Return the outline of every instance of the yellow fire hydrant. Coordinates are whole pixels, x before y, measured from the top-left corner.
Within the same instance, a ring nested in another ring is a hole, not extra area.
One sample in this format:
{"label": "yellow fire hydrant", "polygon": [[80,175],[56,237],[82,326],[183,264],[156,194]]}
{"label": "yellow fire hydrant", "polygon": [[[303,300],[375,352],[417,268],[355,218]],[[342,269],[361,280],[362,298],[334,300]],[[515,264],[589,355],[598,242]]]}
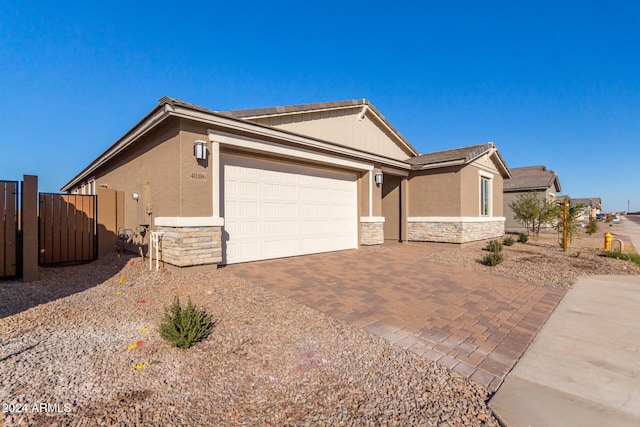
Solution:
{"label": "yellow fire hydrant", "polygon": [[609,251],[611,242],[613,240],[613,236],[611,233],[607,232],[604,236],[605,241],[604,242],[604,249],[605,251]]}

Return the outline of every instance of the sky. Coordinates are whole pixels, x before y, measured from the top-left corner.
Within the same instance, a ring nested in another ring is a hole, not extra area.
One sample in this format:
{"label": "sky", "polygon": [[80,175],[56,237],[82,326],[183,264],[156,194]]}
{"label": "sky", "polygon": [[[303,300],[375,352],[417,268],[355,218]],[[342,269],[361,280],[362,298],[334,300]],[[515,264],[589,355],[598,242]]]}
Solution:
{"label": "sky", "polygon": [[162,96],[170,96],[217,111],[366,98],[422,153],[494,141],[509,167],[544,165],[558,174],[563,194],[573,197],[601,197],[604,211],[640,211],[640,4],[637,0],[603,1],[374,1],[182,1],[38,2],[0,0],[0,180],[20,180],[24,174],[39,175],[40,192],[56,192],[150,111]]}

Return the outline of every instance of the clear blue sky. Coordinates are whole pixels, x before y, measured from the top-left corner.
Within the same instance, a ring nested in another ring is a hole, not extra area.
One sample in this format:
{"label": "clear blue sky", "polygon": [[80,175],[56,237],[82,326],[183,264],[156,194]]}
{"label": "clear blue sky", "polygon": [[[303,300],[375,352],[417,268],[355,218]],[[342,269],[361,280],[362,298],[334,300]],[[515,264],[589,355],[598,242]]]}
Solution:
{"label": "clear blue sky", "polygon": [[625,210],[630,199],[632,210],[640,210],[640,4],[637,0],[605,1],[440,1],[408,2],[351,1],[133,2],[42,2],[0,0],[0,179],[20,179],[23,174],[39,174],[41,191],[55,192],[124,133],[166,95],[218,111],[359,98],[368,98],[421,153],[494,141],[510,167],[544,164],[558,173],[564,193],[576,197],[602,197],[604,211]]}

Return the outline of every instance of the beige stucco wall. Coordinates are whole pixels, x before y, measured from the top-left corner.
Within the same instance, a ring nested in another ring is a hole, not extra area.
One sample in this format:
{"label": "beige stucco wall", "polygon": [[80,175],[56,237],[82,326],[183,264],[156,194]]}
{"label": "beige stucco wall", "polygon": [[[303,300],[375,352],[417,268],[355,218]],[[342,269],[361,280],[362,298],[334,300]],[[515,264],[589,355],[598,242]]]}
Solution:
{"label": "beige stucco wall", "polygon": [[[210,162],[198,163],[193,154],[193,147],[196,139],[208,140],[206,134],[199,132],[197,127],[183,120],[171,118],[129,148],[114,161],[109,162],[96,171],[95,177],[97,188],[102,186],[124,192],[124,228],[134,229],[141,224],[150,225],[153,230],[154,217],[199,216],[212,216],[212,194]],[[131,198],[133,193],[139,193],[140,197],[137,202]]]}
{"label": "beige stucco wall", "polygon": [[254,122],[332,142],[398,160],[405,160],[412,155],[411,151],[401,146],[386,128],[376,119],[372,119],[372,113],[368,112],[362,121],[358,117],[362,109],[362,105],[358,107],[340,110],[313,112],[282,116],[250,119]]}
{"label": "beige stucco wall", "polygon": [[449,167],[430,170],[412,172],[410,176],[408,185],[411,196],[408,202],[408,217],[417,217],[436,216],[440,217],[451,216],[461,216],[461,175],[462,167]]}
{"label": "beige stucco wall", "polygon": [[485,176],[490,177],[491,183],[491,217],[503,217],[503,176],[494,168],[488,168],[483,165],[481,167],[475,162],[462,169],[461,216],[470,217],[475,217],[480,216],[480,189],[481,187],[480,182],[481,176]]}

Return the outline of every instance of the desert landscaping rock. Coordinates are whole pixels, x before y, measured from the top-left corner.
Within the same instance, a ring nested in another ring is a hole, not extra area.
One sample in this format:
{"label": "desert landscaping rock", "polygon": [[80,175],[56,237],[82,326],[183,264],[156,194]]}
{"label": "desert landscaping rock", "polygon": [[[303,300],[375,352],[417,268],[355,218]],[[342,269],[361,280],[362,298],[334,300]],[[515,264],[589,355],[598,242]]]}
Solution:
{"label": "desert landscaping rock", "polygon": [[[442,249],[424,258],[428,261],[506,276],[538,284],[554,287],[569,288],[575,281],[578,276],[585,275],[631,274],[640,275],[640,266],[630,262],[602,256],[603,236],[604,232],[590,235],[580,230],[569,246],[567,253],[563,252],[558,243],[558,236],[554,233],[543,233],[538,237],[532,236],[526,244],[516,242],[512,247],[504,246],[502,253],[505,261],[493,267],[483,265],[480,261],[488,253],[485,249],[488,242],[476,242]],[[633,247],[629,239],[622,235],[616,235],[624,242],[627,249]]]}
{"label": "desert landscaping rock", "polygon": [[[140,258],[111,256],[87,265],[42,269],[39,283],[0,283],[3,305],[0,323],[0,364],[3,374],[0,383],[0,403],[13,410],[1,413],[5,425],[244,425],[249,426],[396,425],[452,426],[461,425],[499,425],[485,404],[488,394],[481,387],[449,370],[362,331],[266,289],[254,286],[222,270],[208,274],[173,275],[167,272],[150,272]],[[187,351],[174,348],[160,338],[157,329],[165,307],[176,295],[206,309],[216,321],[211,336]],[[49,295],[50,302],[34,306],[43,293]],[[140,346],[128,350],[134,342]]]}

